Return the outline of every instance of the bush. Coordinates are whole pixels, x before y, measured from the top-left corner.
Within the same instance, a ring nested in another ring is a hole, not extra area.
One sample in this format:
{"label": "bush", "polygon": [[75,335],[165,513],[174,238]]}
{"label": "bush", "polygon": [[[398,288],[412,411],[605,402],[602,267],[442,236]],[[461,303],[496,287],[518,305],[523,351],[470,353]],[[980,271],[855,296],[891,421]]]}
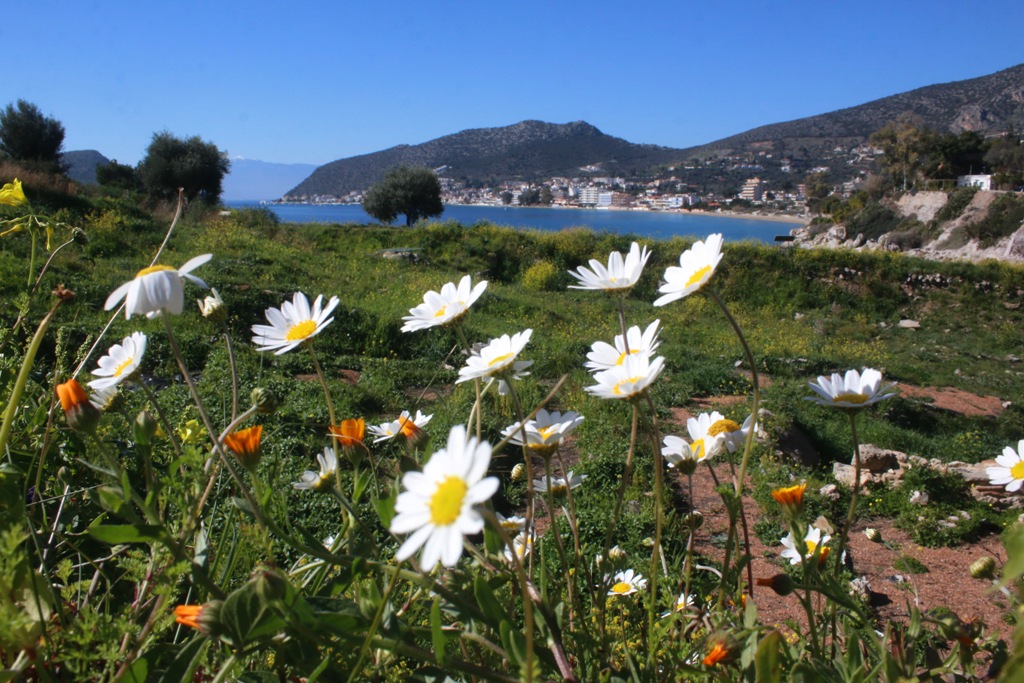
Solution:
{"label": "bush", "polygon": [[966,187],[958,189],[950,194],[945,205],[936,213],[935,220],[941,223],[952,220],[959,217],[970,203],[977,192],[977,188],[973,187]]}
{"label": "bush", "polygon": [[990,206],[988,214],[983,220],[965,226],[965,230],[970,238],[978,240],[982,247],[992,246],[999,240],[1016,232],[1024,221],[1024,200],[1009,194],[1005,194],[994,200]]}
{"label": "bush", "polygon": [[539,261],[527,269],[523,275],[522,282],[523,287],[532,291],[557,291],[563,289],[565,280],[564,273],[549,261]]}

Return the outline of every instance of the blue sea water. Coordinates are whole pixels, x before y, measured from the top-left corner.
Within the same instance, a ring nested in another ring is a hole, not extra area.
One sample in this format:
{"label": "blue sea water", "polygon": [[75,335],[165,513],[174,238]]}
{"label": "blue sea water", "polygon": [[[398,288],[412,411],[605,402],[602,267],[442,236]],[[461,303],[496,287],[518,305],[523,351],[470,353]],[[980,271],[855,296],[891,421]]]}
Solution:
{"label": "blue sea water", "polygon": [[[610,210],[447,205],[443,214],[438,220],[453,220],[465,225],[485,222],[517,228],[557,231],[571,227],[588,227],[594,230],[662,239],[680,236],[703,238],[712,233],[722,233],[726,240],[753,240],[772,243],[776,235],[788,235],[795,224],[760,219],[698,214]],[[283,223],[373,223],[377,222],[356,205],[267,204]],[[226,202],[229,207],[256,206],[257,202]]]}

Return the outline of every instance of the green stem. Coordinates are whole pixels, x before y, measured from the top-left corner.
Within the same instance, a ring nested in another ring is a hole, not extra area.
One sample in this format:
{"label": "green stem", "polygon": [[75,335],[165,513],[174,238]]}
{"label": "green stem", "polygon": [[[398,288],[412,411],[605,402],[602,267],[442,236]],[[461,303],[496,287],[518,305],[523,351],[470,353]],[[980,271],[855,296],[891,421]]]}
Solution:
{"label": "green stem", "polygon": [[239,407],[239,380],[237,370],[235,357],[230,333],[225,322],[224,327],[224,334],[232,380],[232,411],[231,416],[233,421],[237,418]]}
{"label": "green stem", "polygon": [[861,463],[860,448],[856,422],[859,411],[855,410],[848,410],[854,447],[854,471],[853,484],[850,504],[845,525],[841,533],[837,547],[836,564],[836,576],[842,569],[842,560],[850,530],[856,516],[856,508],[861,487]]}
{"label": "green stem", "polygon": [[[305,345],[309,352],[317,375],[326,399],[331,427],[338,425],[336,418],[334,407],[329,388],[325,377],[314,350],[312,344],[306,343]],[[333,447],[337,455],[341,454],[339,441],[336,435],[331,431]]]}
{"label": "green stem", "polygon": [[14,418],[20,405],[20,400],[28,380],[35,359],[46,331],[63,299],[58,300],[43,319],[30,343],[4,412],[2,428],[0,426],[0,454],[5,453],[7,445],[13,426]]}

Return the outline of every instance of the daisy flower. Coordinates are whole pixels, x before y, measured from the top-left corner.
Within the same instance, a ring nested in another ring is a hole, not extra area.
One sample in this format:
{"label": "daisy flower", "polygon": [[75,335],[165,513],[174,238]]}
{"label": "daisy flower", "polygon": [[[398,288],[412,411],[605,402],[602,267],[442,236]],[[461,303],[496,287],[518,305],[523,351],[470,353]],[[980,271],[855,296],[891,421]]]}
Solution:
{"label": "daisy flower", "polygon": [[661,453],[669,467],[678,468],[685,474],[692,474],[695,470],[698,462],[698,458],[688,443],[680,437],[672,435],[666,435],[663,440],[663,446]]}
{"label": "daisy flower", "polygon": [[533,483],[535,491],[542,493],[547,492],[550,488],[552,495],[563,495],[570,489],[577,489],[589,475],[574,475],[574,471],[570,471],[566,477],[560,477],[535,479]]}
{"label": "daisy flower", "polygon": [[333,321],[333,317],[329,317],[339,302],[338,297],[332,296],[326,306],[322,306],[323,295],[318,295],[311,310],[307,297],[302,292],[296,292],[291,302],[285,301],[279,309],[271,307],[266,310],[265,314],[270,325],[253,325],[251,328],[254,334],[253,341],[259,351],[275,350],[275,355],[279,355],[291,350],[319,333]]}
{"label": "daisy flower", "polygon": [[720,422],[723,418],[718,412],[710,413],[703,413],[694,418],[687,419],[687,429],[691,439],[691,448],[698,461],[702,462],[719,454],[725,447],[725,432],[713,430],[712,427]]}
{"label": "daisy flower", "polygon": [[570,285],[569,288],[592,290],[602,290],[614,292],[623,292],[628,290],[636,284],[649,257],[650,253],[645,245],[642,249],[638,243],[633,242],[625,259],[620,252],[614,251],[610,253],[607,267],[594,258],[589,261],[590,269],[581,266],[575,271],[567,271],[579,281],[579,285]]}
{"label": "daisy flower", "polygon": [[463,317],[470,307],[481,295],[487,287],[487,281],[482,281],[471,287],[471,277],[467,274],[460,281],[458,286],[450,282],[444,285],[439,293],[432,290],[424,294],[424,302],[409,311],[411,315],[403,317],[405,324],[400,330],[404,332],[416,331],[436,326],[443,326],[456,322]]}
{"label": "daisy flower", "polygon": [[446,448],[434,453],[421,472],[411,471],[404,474],[402,480],[403,492],[399,495],[395,505],[396,514],[390,525],[390,532],[398,534],[411,533],[396,553],[396,560],[404,561],[422,547],[419,565],[422,571],[430,571],[439,560],[445,567],[454,567],[462,553],[464,536],[479,533],[485,522],[475,506],[490,499],[500,484],[496,477],[485,477],[491,458],[491,445],[468,435],[465,426],[457,425],[450,431]]}
{"label": "daisy flower", "polygon": [[337,442],[342,449],[347,451],[363,445],[363,441],[365,433],[365,422],[363,418],[355,419],[343,419],[340,425],[329,427],[329,433]]}
{"label": "daisy flower", "polygon": [[698,241],[680,255],[680,266],[671,266],[667,268],[664,277],[666,282],[658,289],[663,295],[654,301],[654,306],[661,306],[685,297],[701,288],[711,277],[722,257],[721,249],[723,240],[722,235],[717,233],[708,236],[707,241]]}
{"label": "daisy flower", "polygon": [[524,530],[526,521],[524,517],[516,515],[506,517],[500,513],[495,513],[500,526],[507,532],[513,532],[518,533]]}
{"label": "daisy flower", "polygon": [[207,296],[202,300],[196,300],[201,314],[203,317],[217,323],[223,322],[226,318],[227,310],[225,303],[215,288],[211,288],[211,294]]}
{"label": "daisy flower", "polygon": [[128,337],[124,338],[121,344],[114,344],[108,350],[107,354],[99,359],[97,368],[91,373],[98,378],[87,383],[93,390],[101,390],[116,386],[136,373],[146,350],[147,336],[141,332],[134,332]]}
{"label": "daisy flower", "polygon": [[588,362],[584,365],[588,370],[595,371],[610,369],[622,365],[628,355],[645,355],[650,359],[660,344],[658,338],[660,320],[655,320],[641,333],[639,326],[634,326],[628,329],[625,338],[621,334],[614,337],[614,346],[602,341],[595,342],[592,346],[592,350],[587,354]]}
{"label": "daisy flower", "polygon": [[251,472],[257,467],[262,457],[261,437],[262,433],[262,424],[249,428],[236,431],[226,436],[223,441],[224,446],[228,448],[245,468]]}
{"label": "daisy flower", "polygon": [[998,466],[985,468],[992,485],[1006,485],[1006,491],[1013,492],[1020,490],[1024,481],[1024,438],[1019,443],[1016,451],[1010,446],[1005,447],[1002,454],[995,459]]}
{"label": "daisy flower", "polygon": [[[503,430],[502,436],[508,439],[510,443],[517,445],[526,445],[531,450],[544,455],[553,453],[564,437],[583,421],[584,417],[573,411],[566,412],[564,415],[558,411],[550,412],[544,409],[539,409],[534,419],[526,421],[524,428],[517,422]],[[525,429],[525,444],[523,435]]]}
{"label": "daisy flower", "polygon": [[805,535],[803,553],[797,546],[797,542],[792,532],[780,541],[785,548],[779,555],[784,558],[788,558],[791,564],[800,564],[802,557],[811,558],[818,551],[819,562],[823,562],[828,556],[831,549],[825,546],[831,538],[829,534],[823,533],[821,529],[815,526],[810,526]]}
{"label": "daisy flower", "polygon": [[824,406],[846,409],[860,409],[896,395],[894,383],[882,384],[882,376],[879,371],[871,368],[865,368],[861,373],[853,369],[846,371],[845,377],[833,372],[831,379],[820,375],[816,382],[809,383],[810,388],[816,392],[817,396],[807,397],[806,399]]}
{"label": "daisy flower", "polygon": [[666,618],[672,615],[672,614],[684,611],[694,606],[695,602],[693,596],[683,591],[677,598],[672,610],[661,614],[661,618]]}
{"label": "daisy flower", "polygon": [[494,339],[467,358],[466,365],[459,370],[459,377],[455,383],[460,383],[471,379],[512,374],[521,376],[521,371],[532,365],[532,361],[517,361],[516,358],[529,340],[532,334],[532,328],[511,336],[507,335]]}
{"label": "daisy flower", "polygon": [[93,406],[102,412],[105,412],[113,407],[119,395],[117,385],[99,389],[91,386],[93,390],[89,399]]}
{"label": "daisy flower", "polygon": [[414,418],[406,409],[396,420],[380,424],[376,426],[372,425],[368,427],[370,433],[376,436],[374,443],[389,440],[401,435],[414,445],[421,442],[425,435],[422,428],[432,419],[433,415],[423,415],[418,409]]}
{"label": "daisy flower", "polygon": [[584,388],[587,392],[599,398],[616,399],[631,399],[641,395],[660,374],[664,366],[664,358],[659,356],[652,361],[643,355],[630,355],[625,358],[622,364],[603,371],[594,373],[594,379],[598,384]]}
{"label": "daisy flower", "polygon": [[300,475],[299,481],[293,483],[293,488],[297,490],[313,490],[320,491],[332,485],[337,472],[338,463],[334,450],[329,447],[325,447],[323,454],[318,454],[317,459],[320,466],[319,472],[307,470]]}
{"label": "daisy flower", "polygon": [[623,596],[630,595],[646,587],[647,581],[642,575],[635,573],[633,569],[627,569],[627,570],[616,573],[613,579],[613,583],[608,591],[607,595],[612,596]]}
{"label": "daisy flower", "polygon": [[73,378],[64,383],[58,384],[55,388],[69,427],[76,431],[89,434],[94,434],[101,415],[100,411],[90,400],[86,392],[76,380]]}
{"label": "daisy flower", "polygon": [[[525,532],[520,532],[513,540],[513,547],[516,557],[521,563],[532,550],[536,539],[534,533],[528,537]],[[506,547],[504,554],[505,560],[511,564],[514,558],[513,554],[513,550]]]}
{"label": "daisy flower", "polygon": [[208,287],[204,281],[189,273],[212,259],[212,254],[205,254],[191,259],[178,269],[162,265],[151,266],[139,271],[133,280],[121,285],[111,293],[105,303],[104,309],[109,310],[115,307],[122,299],[126,299],[125,314],[128,319],[134,314],[145,315],[150,319],[165,313],[180,315],[184,304],[183,279],[188,279],[202,287]]}
{"label": "daisy flower", "polygon": [[715,436],[722,435],[725,449],[730,453],[734,453],[744,447],[748,435],[751,429],[757,427],[753,423],[753,415],[748,416],[741,426],[734,421],[723,417],[716,411],[711,414],[712,422],[708,431],[710,435]]}

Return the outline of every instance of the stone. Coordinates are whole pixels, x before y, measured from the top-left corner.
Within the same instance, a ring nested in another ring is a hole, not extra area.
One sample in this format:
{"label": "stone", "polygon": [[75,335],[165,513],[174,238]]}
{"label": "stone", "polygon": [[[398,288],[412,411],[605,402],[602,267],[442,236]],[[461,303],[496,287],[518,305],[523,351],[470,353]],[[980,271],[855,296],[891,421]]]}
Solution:
{"label": "stone", "polygon": [[898,326],[905,329],[920,329],[920,324],[918,321],[909,319],[904,319],[899,321]]}
{"label": "stone", "polygon": [[[862,469],[867,470],[873,473],[880,473],[899,468],[898,452],[880,448],[872,444],[863,444],[860,449],[860,457]],[[851,465],[855,463],[851,459]]]}

